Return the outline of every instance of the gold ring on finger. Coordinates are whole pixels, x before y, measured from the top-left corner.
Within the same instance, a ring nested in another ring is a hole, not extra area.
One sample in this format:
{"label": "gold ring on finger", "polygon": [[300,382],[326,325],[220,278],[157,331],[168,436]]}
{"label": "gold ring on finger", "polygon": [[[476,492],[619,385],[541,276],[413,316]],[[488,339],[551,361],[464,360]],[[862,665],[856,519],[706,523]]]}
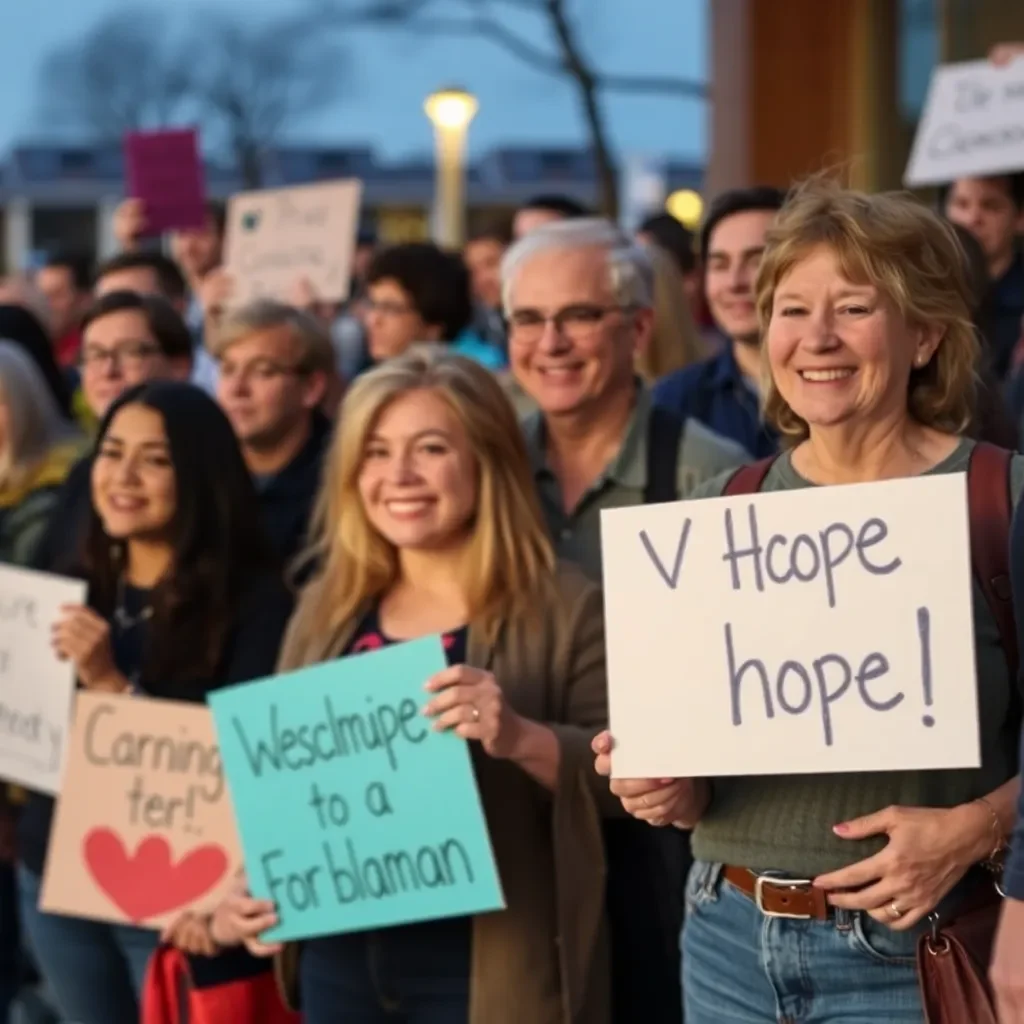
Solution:
{"label": "gold ring on finger", "polygon": [[903,916],[904,912],[899,906],[895,899],[887,906],[887,912],[890,918],[894,920],[898,920]]}

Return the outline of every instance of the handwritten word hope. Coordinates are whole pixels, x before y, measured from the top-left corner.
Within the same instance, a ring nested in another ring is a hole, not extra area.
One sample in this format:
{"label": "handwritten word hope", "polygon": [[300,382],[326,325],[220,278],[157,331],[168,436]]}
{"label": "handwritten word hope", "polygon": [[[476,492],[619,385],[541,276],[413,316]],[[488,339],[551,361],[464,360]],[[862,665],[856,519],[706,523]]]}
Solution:
{"label": "handwritten word hope", "polygon": [[[763,659],[755,656],[742,661],[737,653],[734,626],[727,622],[724,627],[732,722],[737,727],[743,724],[743,695],[745,682],[759,689],[766,719],[774,719],[778,710],[792,716],[808,714],[820,717],[825,745],[831,747],[834,741],[833,705],[844,699],[858,700],[871,711],[885,713],[904,703],[907,694],[890,679],[890,662],[885,654],[876,650],[854,659],[837,652],[826,652],[805,660],[792,658],[782,661],[776,670],[770,670]],[[924,705],[927,710],[933,703],[931,640],[931,615],[925,606],[916,611],[916,624],[920,647],[920,671]],[[921,716],[923,724],[929,728],[935,725],[934,717],[927,713]]]}

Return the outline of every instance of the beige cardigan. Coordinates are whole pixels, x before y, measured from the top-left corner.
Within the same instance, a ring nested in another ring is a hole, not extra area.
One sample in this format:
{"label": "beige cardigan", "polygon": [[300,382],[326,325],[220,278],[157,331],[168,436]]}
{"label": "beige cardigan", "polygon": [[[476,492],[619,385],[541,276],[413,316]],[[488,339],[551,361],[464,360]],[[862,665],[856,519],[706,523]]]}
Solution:
{"label": "beige cardigan", "polygon": [[[559,735],[561,758],[557,789],[549,792],[513,763],[492,759],[474,744],[474,765],[508,909],[473,918],[469,1024],[605,1024],[609,1020],[608,953],[604,911],[605,871],[600,816],[620,812],[604,781],[594,773],[590,740],[607,721],[603,608],[599,590],[575,567],[559,566],[554,598],[532,627],[517,621],[505,622],[495,643],[489,643],[479,629],[469,629],[467,663],[493,673],[512,706],[523,716],[549,725]],[[278,670],[288,671],[337,657],[351,640],[362,616],[354,618],[313,649],[300,650],[296,626],[319,593],[315,582],[303,593],[284,642]],[[292,944],[278,957],[278,978],[290,1006],[298,1006],[297,945]]]}

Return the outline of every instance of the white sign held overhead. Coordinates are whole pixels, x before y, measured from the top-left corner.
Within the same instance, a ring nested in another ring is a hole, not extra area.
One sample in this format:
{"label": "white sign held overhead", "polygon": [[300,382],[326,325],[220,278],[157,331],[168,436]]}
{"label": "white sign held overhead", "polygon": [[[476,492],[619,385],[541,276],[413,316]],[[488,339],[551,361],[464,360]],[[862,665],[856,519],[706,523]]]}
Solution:
{"label": "white sign held overhead", "polygon": [[61,618],[61,605],[83,603],[86,595],[86,583],[8,566],[0,566],[0,778],[43,793],[56,794],[60,785],[76,678],[71,662],[61,662],[53,650],[51,640],[52,626]]}
{"label": "white sign held overhead", "polygon": [[980,761],[965,474],[946,474],[876,483],[825,487],[608,510],[601,514],[611,732],[614,737],[613,772],[616,777],[682,777],[884,771],[976,767]]}
{"label": "white sign held overhead", "polygon": [[290,302],[300,281],[309,283],[317,300],[338,303],[349,296],[362,190],[359,180],[345,180],[286,188],[239,193],[232,197],[228,205],[225,267],[233,282],[230,304],[235,307],[261,297]]}
{"label": "white sign held overhead", "polygon": [[939,66],[933,74],[904,180],[908,187],[945,184],[962,177],[996,175],[1024,170],[1024,58],[1003,66],[997,66],[988,61],[976,61]]}

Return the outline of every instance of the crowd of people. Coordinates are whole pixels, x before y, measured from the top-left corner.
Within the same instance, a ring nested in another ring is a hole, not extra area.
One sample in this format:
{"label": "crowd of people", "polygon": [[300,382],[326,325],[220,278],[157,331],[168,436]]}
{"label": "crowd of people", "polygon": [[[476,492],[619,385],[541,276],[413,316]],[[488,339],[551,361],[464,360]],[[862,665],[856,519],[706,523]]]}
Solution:
{"label": "crowd of people", "polygon": [[[147,247],[145,205],[126,199],[114,220],[121,252],[94,269],[75,255],[55,254],[33,275],[0,282],[0,561],[87,581],[86,604],[66,609],[52,640],[84,689],[202,703],[213,689],[441,633],[450,669],[431,679],[427,714],[468,741],[508,909],[278,946],[260,938],[277,922],[275,906],[250,895],[243,877],[211,915],[184,914],[162,932],[42,911],[39,898],[55,800],[40,793],[5,790],[0,888],[0,1020],[18,1003],[30,1019],[88,1024],[154,1024],[154,962],[169,951],[185,958],[192,993],[259,985],[260,998],[216,1018],[244,1024],[671,1024],[967,1021],[935,1015],[919,977],[918,949],[975,904],[1000,909],[988,864],[1009,851],[1018,815],[1024,629],[1016,629],[1009,592],[976,563],[972,593],[982,760],[979,770],[611,781],[602,596],[601,510],[625,506],[944,473],[968,473],[972,552],[985,551],[1024,602],[1024,513],[1001,524],[990,502],[1016,508],[1024,480],[1024,174],[952,181],[932,208],[906,194],[861,194],[819,177],[788,189],[760,186],[714,195],[697,236],[667,214],[654,212],[632,236],[564,196],[536,196],[508,220],[471,233],[462,252],[359,236],[349,300],[325,305],[301,279],[289,299],[233,304],[231,274],[222,267],[224,212],[212,206],[204,228],[172,233],[168,253]],[[1024,850],[1017,844],[1001,885],[1008,897],[991,973],[1006,1024],[1024,1023]]]}

